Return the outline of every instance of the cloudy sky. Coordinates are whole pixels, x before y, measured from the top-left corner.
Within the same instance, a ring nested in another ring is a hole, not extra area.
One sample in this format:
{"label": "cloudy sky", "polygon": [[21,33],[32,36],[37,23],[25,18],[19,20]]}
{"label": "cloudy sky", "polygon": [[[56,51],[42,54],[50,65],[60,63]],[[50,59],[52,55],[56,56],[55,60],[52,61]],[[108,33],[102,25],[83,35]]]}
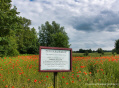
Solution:
{"label": "cloudy sky", "polygon": [[118,3],[119,5],[119,0],[12,0],[12,5],[14,5],[17,7],[17,11],[20,12],[20,16],[25,17],[28,19],[30,19],[32,21],[32,25],[29,27],[35,27],[38,32],[38,26],[41,26],[41,24],[45,24],[46,20],[47,21],[51,22],[54,21],[62,26],[64,26],[67,33],[70,39],[69,42],[71,45],[70,49],[71,48],[76,51],[80,49],[80,48],[85,49],[89,49],[96,50],[99,48],[101,48],[105,50],[110,50],[114,48],[115,40],[119,39],[119,8]]}

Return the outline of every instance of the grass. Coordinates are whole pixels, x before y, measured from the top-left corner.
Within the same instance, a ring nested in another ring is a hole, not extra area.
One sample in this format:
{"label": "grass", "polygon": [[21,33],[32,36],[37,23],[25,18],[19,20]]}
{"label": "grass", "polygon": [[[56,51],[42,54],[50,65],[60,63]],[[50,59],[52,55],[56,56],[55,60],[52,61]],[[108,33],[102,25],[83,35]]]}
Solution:
{"label": "grass", "polygon": [[[119,54],[112,54],[112,52],[104,52],[104,54],[99,53],[95,52],[93,53],[89,53],[88,56],[94,57],[107,56],[114,56],[112,55],[116,56],[114,55],[119,55]],[[76,56],[84,57],[84,53],[74,53],[71,55]]]}
{"label": "grass", "polygon": [[[75,53],[74,55],[73,53],[72,70],[73,68],[72,72],[58,72],[57,79],[58,81],[57,86],[58,84],[58,88],[118,88],[119,86],[119,68],[118,70],[119,62],[119,57],[118,55],[114,56],[110,55],[110,53],[105,53],[104,55],[106,56],[101,56],[100,58],[100,55],[96,53],[94,54],[88,54],[92,56],[82,57],[84,56],[80,57],[81,54],[79,55]],[[53,88],[53,84],[54,78],[53,72],[40,72],[38,71],[39,65],[39,56],[37,55],[32,55],[26,56],[26,55],[24,56],[8,57],[0,58],[0,88]],[[93,57],[96,56],[97,54],[97,57]],[[77,55],[76,57],[74,56]]]}

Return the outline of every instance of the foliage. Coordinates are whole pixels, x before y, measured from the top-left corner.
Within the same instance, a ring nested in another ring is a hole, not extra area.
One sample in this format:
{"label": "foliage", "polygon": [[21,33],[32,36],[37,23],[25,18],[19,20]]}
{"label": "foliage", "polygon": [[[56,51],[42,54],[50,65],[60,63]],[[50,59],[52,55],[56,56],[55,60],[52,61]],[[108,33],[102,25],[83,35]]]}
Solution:
{"label": "foliage", "polygon": [[69,42],[68,43],[69,37],[66,35],[68,34],[64,31],[64,27],[59,27],[61,26],[54,21],[53,20],[52,24],[49,24],[48,20],[45,24],[45,25],[42,24],[40,28],[39,26],[39,41],[41,46],[57,47],[64,47],[69,48],[70,47]]}
{"label": "foliage", "polygon": [[115,50],[118,55],[119,53],[119,39],[115,41]]}
{"label": "foliage", "polygon": [[12,8],[11,9],[12,4],[11,6],[11,0],[0,0],[0,56],[14,56],[19,54],[19,52],[22,53],[28,53],[33,54],[38,53],[39,44],[38,41],[37,34],[35,30],[35,28],[30,29],[30,27],[28,27],[31,23],[31,21],[30,20],[25,18],[26,17],[20,17],[18,16],[19,12],[17,12],[17,8],[15,6]]}
{"label": "foliage", "polygon": [[87,50],[88,53],[92,53],[92,50],[90,49],[84,50],[86,49],[79,49],[79,53],[85,53]]}
{"label": "foliage", "polygon": [[88,54],[88,51],[85,51],[84,56],[88,56],[89,52]]}
{"label": "foliage", "polygon": [[115,55],[114,53],[117,51],[114,49],[112,49],[112,54]]}
{"label": "foliage", "polygon": [[22,54],[26,53],[30,54],[34,54],[38,53],[38,49],[39,45],[37,35],[35,28],[30,29],[29,24],[30,26],[31,22],[30,20],[23,17],[24,18],[20,17],[19,16],[20,24],[19,22],[20,28],[16,30],[16,34],[18,46],[18,51]]}
{"label": "foliage", "polygon": [[103,48],[99,48],[98,47],[97,52],[100,53],[104,54],[103,50],[101,49]]}
{"label": "foliage", "polygon": [[4,51],[3,56],[8,56],[8,55],[12,56],[14,55],[18,55],[17,45],[15,36],[15,32],[14,31],[16,28],[15,21],[16,23],[17,19],[18,11],[17,13],[16,8],[15,6],[12,10],[11,7],[11,0],[0,0],[0,51]]}

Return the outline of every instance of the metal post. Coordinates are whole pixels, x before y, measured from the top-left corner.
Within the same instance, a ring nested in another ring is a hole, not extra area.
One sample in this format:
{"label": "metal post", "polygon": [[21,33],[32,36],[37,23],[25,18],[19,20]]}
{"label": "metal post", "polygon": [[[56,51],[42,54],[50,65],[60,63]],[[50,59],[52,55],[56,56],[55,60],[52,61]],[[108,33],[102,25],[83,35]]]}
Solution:
{"label": "metal post", "polygon": [[57,72],[54,72],[54,88],[57,88]]}

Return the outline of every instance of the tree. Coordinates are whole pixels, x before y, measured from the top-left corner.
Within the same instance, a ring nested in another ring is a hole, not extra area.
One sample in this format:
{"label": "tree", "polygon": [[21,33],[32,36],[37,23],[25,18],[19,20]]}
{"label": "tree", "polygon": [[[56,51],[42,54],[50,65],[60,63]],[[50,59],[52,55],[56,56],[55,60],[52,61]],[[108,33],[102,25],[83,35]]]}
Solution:
{"label": "tree", "polygon": [[97,52],[100,53],[104,54],[103,50],[101,49],[103,48],[99,48],[98,47]]}
{"label": "tree", "polygon": [[119,39],[115,41],[115,50],[118,55],[119,53]]}
{"label": "tree", "polygon": [[114,54],[116,50],[114,49],[116,48],[112,49],[112,53],[114,56]]}
{"label": "tree", "polygon": [[88,54],[88,51],[85,51],[84,56],[88,56],[89,52]]}
{"label": "tree", "polygon": [[11,8],[12,4],[11,6],[11,0],[0,0],[0,55],[2,51],[2,56],[11,56],[18,55],[19,53],[19,52],[23,54],[24,53],[28,53],[32,54],[37,52],[38,53],[39,44],[38,42],[37,33],[35,32],[35,28],[30,29],[29,25],[31,24],[31,20],[24,18],[26,17],[22,17],[16,16],[20,13],[16,11],[18,10],[17,9],[14,5],[14,8]]}
{"label": "tree", "polygon": [[30,37],[29,35],[30,41],[29,43],[31,44],[28,46],[27,53],[32,54],[38,54],[39,52],[39,44],[37,34],[35,28],[32,28],[30,31]]}
{"label": "tree", "polygon": [[14,31],[16,28],[17,27],[15,23],[16,23],[17,19],[17,15],[20,13],[16,11],[16,7],[15,6],[12,10],[11,7],[11,0],[0,0],[0,51],[4,51],[3,55],[7,56],[8,55],[17,55],[18,53],[17,48],[17,44],[15,36],[15,32]]}
{"label": "tree", "polygon": [[52,24],[49,24],[48,20],[45,24],[45,25],[42,24],[40,28],[39,26],[39,41],[41,46],[57,47],[64,47],[69,48],[70,47],[69,42],[68,43],[69,37],[67,35],[67,34],[64,29],[64,27],[60,27],[60,24],[58,24],[54,21],[53,20]]}
{"label": "tree", "polygon": [[31,28],[30,30],[29,24],[30,26],[31,22],[30,20],[25,18],[26,17],[19,17],[19,29],[16,30],[16,34],[18,46],[18,51],[22,54],[26,53],[30,54],[34,54],[38,53],[39,46],[38,39],[37,35],[36,30],[35,28]]}

